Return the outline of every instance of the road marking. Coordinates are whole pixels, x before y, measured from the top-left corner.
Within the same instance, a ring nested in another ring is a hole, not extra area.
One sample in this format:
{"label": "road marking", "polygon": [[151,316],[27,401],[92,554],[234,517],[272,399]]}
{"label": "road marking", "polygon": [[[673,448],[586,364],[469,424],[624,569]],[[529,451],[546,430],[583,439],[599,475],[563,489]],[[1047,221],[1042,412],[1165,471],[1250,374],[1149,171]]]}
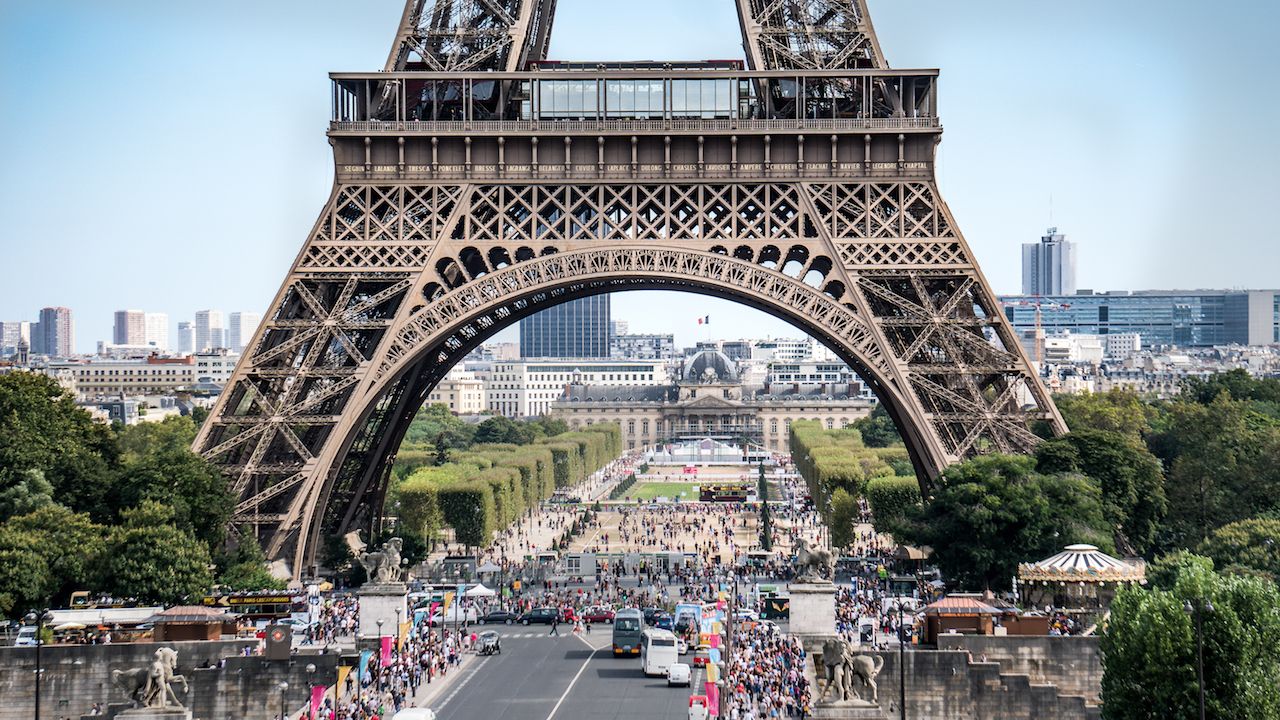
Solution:
{"label": "road marking", "polygon": [[[452,690],[437,706],[437,710],[443,709],[478,673],[479,668],[475,667]],[[493,656],[487,656],[482,659],[475,665],[482,665]],[[458,667],[455,671],[460,670]]]}
{"label": "road marking", "polygon": [[[599,650],[592,648],[592,652],[584,662],[562,694],[557,702],[545,720],[552,720],[561,705],[587,667],[590,661]],[[589,647],[592,647],[585,639],[580,636],[577,638]]]}

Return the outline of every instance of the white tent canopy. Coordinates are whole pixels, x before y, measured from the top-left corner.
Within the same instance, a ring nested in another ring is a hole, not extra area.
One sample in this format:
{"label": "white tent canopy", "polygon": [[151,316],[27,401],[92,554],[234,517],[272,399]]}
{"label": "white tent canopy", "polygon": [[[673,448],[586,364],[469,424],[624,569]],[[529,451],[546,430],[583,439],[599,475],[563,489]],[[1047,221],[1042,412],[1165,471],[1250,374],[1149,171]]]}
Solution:
{"label": "white tent canopy", "polygon": [[473,598],[482,597],[492,597],[496,595],[495,591],[486,587],[482,584],[478,584],[464,592],[464,596]]}

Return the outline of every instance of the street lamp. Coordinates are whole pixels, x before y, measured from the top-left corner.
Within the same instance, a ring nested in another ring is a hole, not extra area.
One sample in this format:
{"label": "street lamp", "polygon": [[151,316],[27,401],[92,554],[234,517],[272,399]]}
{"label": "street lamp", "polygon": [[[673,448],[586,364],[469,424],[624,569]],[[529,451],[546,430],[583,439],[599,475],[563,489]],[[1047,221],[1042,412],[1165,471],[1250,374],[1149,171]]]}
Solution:
{"label": "street lamp", "polygon": [[1205,720],[1205,688],[1203,662],[1203,640],[1202,617],[1204,612],[1214,613],[1214,608],[1210,600],[1197,598],[1194,603],[1190,600],[1185,601],[1183,610],[1194,617],[1197,646],[1197,672],[1199,695],[1199,714],[1200,720]]}
{"label": "street lamp", "polygon": [[24,617],[24,621],[29,625],[37,625],[35,652],[36,670],[35,693],[34,699],[35,707],[34,720],[39,720],[40,716],[41,702],[40,697],[42,680],[41,657],[41,650],[43,643],[43,631],[45,624],[52,622],[53,616],[47,609],[39,613],[33,610]]}
{"label": "street lamp", "polygon": [[313,678],[317,668],[314,663],[309,663],[304,667],[308,677],[307,691],[308,695],[307,700],[308,714],[308,718],[314,717],[315,709],[313,703],[313,692],[314,682]]}
{"label": "street lamp", "polygon": [[403,610],[398,606],[395,610],[396,617],[395,634],[395,640],[393,644],[398,652],[399,648],[401,633],[401,617]]}
{"label": "street lamp", "polygon": [[904,603],[900,599],[898,603],[899,625],[898,629],[900,650],[899,666],[900,674],[900,711],[902,720],[906,720],[905,697],[905,646],[903,612],[903,607]]}
{"label": "street lamp", "polygon": [[377,688],[380,694],[381,693],[382,687],[382,672],[381,651],[383,635],[382,632],[383,621],[380,617],[376,622],[378,630],[379,671],[377,677]]}
{"label": "street lamp", "polygon": [[282,681],[277,685],[280,692],[281,707],[280,716],[280,720],[286,720],[286,693],[289,686],[286,681]]}

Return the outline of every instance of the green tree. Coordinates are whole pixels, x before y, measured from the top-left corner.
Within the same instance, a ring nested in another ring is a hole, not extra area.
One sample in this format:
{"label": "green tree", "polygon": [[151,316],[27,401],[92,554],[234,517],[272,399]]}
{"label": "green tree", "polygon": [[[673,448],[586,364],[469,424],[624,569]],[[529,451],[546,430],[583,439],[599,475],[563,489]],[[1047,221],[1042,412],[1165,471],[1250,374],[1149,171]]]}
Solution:
{"label": "green tree", "polygon": [[435,446],[434,465],[441,466],[450,462],[450,450],[445,433],[442,432],[437,434],[435,441]]}
{"label": "green tree", "polygon": [[1035,459],[1027,456],[987,455],[950,467],[940,479],[936,493],[902,527],[900,541],[934,548],[933,558],[949,581],[966,588],[1007,589],[1018,563],[1040,559],[1073,543],[1090,543],[1111,551],[1111,533],[1103,514],[1100,490],[1090,479],[1074,474],[1043,475],[1035,471]]}
{"label": "green tree", "polygon": [[96,567],[104,549],[106,528],[93,522],[87,514],[74,512],[57,504],[47,504],[28,514],[14,517],[0,527],[0,550],[33,552],[41,557],[48,572],[47,585],[47,599],[55,603],[67,603],[72,592],[92,588]]}
{"label": "green tree", "polygon": [[1234,369],[1226,372],[1216,373],[1203,378],[1197,377],[1188,378],[1183,385],[1183,396],[1199,404],[1210,404],[1221,394],[1225,392],[1233,399],[1258,401],[1266,403],[1280,403],[1280,380],[1272,378],[1255,378],[1243,369]]}
{"label": "green tree", "polygon": [[1159,462],[1140,441],[1131,435],[1111,431],[1086,429],[1041,443],[1036,452],[1038,472],[1047,473],[1082,473],[1099,482],[1105,516],[1115,530],[1114,537],[1118,549],[1127,554],[1146,554],[1151,550],[1167,508],[1163,475]]}
{"label": "green tree", "polygon": [[175,444],[175,439],[171,437],[146,448],[139,454],[127,451],[125,464],[116,483],[114,495],[117,507],[128,508],[146,501],[154,501],[172,508],[176,527],[191,533],[212,548],[220,547],[225,537],[225,531],[235,500],[228,489],[224,478],[215,466],[191,451],[188,445]]}
{"label": "green tree", "polygon": [[1056,406],[1072,432],[1091,429],[1117,432],[1140,437],[1150,431],[1152,418],[1155,412],[1138,394],[1127,390],[1115,389],[1105,393],[1058,395],[1054,398]]}
{"label": "green tree", "polygon": [[171,604],[205,593],[210,585],[210,556],[206,545],[174,525],[175,517],[173,509],[154,501],[148,500],[123,513],[123,523],[110,532],[100,570],[100,588],[119,597],[136,597],[144,601]]}
{"label": "green tree", "polygon": [[40,554],[26,546],[21,547],[0,547],[0,614],[13,619],[34,608],[46,606],[52,594],[53,578],[46,561]]}
{"label": "green tree", "polygon": [[898,536],[903,523],[919,511],[922,501],[919,481],[914,477],[888,477],[874,479],[868,483],[866,495],[870,508],[875,529],[879,532]]}
{"label": "green tree", "polygon": [[518,423],[511,419],[504,416],[494,416],[484,421],[477,426],[474,437],[475,443],[486,444],[506,444],[525,445],[536,439],[536,433],[526,424]]}
{"label": "green tree", "polygon": [[420,445],[434,441],[442,436],[446,446],[452,449],[467,449],[472,445],[475,432],[475,426],[461,420],[450,412],[446,405],[438,403],[423,406],[414,417],[403,441],[408,445]]}
{"label": "green tree", "polygon": [[8,518],[33,512],[39,508],[53,504],[52,494],[53,490],[52,486],[45,478],[44,472],[37,469],[27,469],[13,474],[6,485],[0,488],[0,519]]}
{"label": "green tree", "polygon": [[253,534],[245,534],[240,539],[235,549],[226,556],[224,563],[225,567],[218,579],[219,584],[236,591],[271,590],[283,590],[286,586],[285,581],[275,577],[268,570],[266,557]]}
{"label": "green tree", "polygon": [[1195,616],[1184,609],[1187,603],[1204,608],[1206,600],[1213,610],[1201,612],[1207,717],[1270,720],[1280,717],[1280,695],[1276,683],[1280,673],[1280,598],[1275,585],[1262,579],[1217,576],[1208,561],[1183,563],[1169,590],[1123,587],[1111,607],[1111,617],[1100,641],[1103,654],[1102,713],[1107,720],[1147,720],[1151,718],[1190,720],[1199,717]]}
{"label": "green tree", "polygon": [[115,448],[111,428],[94,422],[54,380],[42,374],[26,372],[0,374],[0,492],[11,491],[12,503],[11,510],[20,512],[35,507],[30,503],[43,494],[44,486],[31,472],[39,472],[52,488],[52,496],[73,509],[88,510],[95,507],[106,491],[100,482],[114,463]]}
{"label": "green tree", "polygon": [[1215,565],[1227,572],[1239,571],[1261,573],[1273,581],[1280,577],[1280,519],[1253,518],[1228,524],[1215,530],[1199,547],[1199,552],[1212,559]]}
{"label": "green tree", "polygon": [[866,446],[872,448],[884,448],[902,444],[902,440],[895,424],[882,404],[877,404],[869,415],[854,422],[853,426],[861,433],[862,439]]}
{"label": "green tree", "polygon": [[759,540],[762,550],[771,552],[773,545],[773,529],[772,512],[769,502],[769,486],[763,463],[759,463],[759,467],[757,495],[761,504]]}
{"label": "green tree", "polygon": [[829,526],[831,546],[839,551],[852,545],[856,537],[856,525],[860,515],[857,500],[841,487],[833,492],[830,501],[831,505]]}
{"label": "green tree", "polygon": [[1152,450],[1168,469],[1166,485],[1168,509],[1162,540],[1166,547],[1193,547],[1204,540],[1216,527],[1280,509],[1280,500],[1274,489],[1280,481],[1280,467],[1274,460],[1280,456],[1280,426],[1267,417],[1252,410],[1247,402],[1232,400],[1225,392],[1208,404],[1179,401],[1170,404],[1162,428],[1149,439]]}
{"label": "green tree", "polygon": [[1150,587],[1155,589],[1172,590],[1178,578],[1190,568],[1200,568],[1212,573],[1214,567],[1213,560],[1186,550],[1177,550],[1158,557],[1148,564],[1146,576]]}

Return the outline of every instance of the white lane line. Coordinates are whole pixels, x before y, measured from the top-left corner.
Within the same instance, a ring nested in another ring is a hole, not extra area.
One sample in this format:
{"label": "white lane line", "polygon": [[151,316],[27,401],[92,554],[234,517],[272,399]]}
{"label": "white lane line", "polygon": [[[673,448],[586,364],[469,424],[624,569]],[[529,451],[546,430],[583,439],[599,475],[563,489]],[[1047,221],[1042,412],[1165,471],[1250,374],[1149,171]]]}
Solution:
{"label": "white lane line", "polygon": [[[442,701],[436,706],[437,710],[443,709],[478,673],[479,667],[473,667],[466,677],[462,679]],[[482,666],[490,657],[486,657],[474,665]]]}
{"label": "white lane line", "polygon": [[[584,662],[562,694],[557,702],[545,720],[552,720],[561,705],[587,667],[590,661],[599,650],[592,648],[592,652]],[[580,636],[577,638],[589,647],[592,647],[585,639]]]}

